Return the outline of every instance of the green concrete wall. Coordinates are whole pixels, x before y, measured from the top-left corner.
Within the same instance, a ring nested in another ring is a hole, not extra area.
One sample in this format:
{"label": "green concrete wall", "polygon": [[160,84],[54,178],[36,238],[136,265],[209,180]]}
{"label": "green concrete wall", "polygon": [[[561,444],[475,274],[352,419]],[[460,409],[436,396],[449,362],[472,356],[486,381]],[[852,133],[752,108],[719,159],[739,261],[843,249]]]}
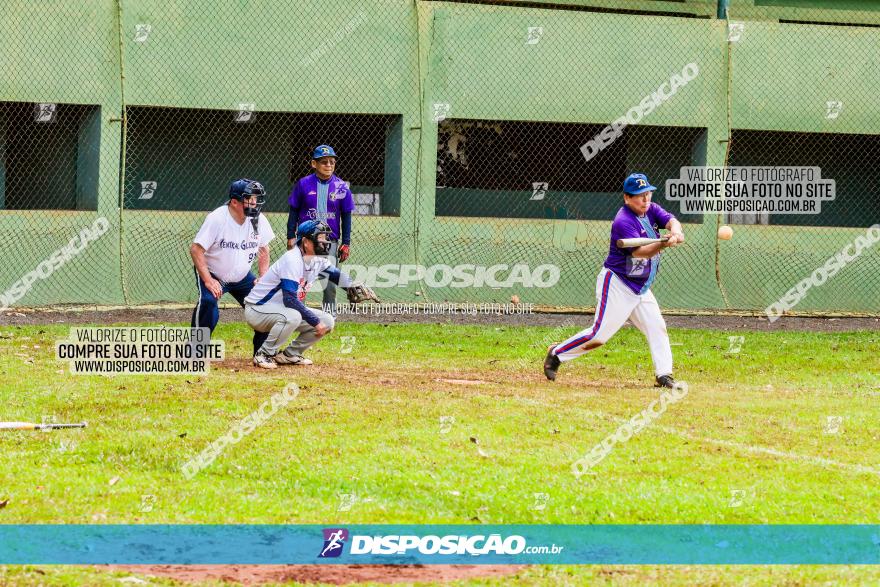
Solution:
{"label": "green concrete wall", "polygon": [[[113,0],[54,1],[35,3],[25,0],[6,0],[0,13],[0,36],[5,40],[0,56],[0,100],[7,102],[54,103],[98,106],[99,131],[85,121],[83,149],[98,149],[97,169],[85,159],[80,173],[90,176],[91,187],[80,186],[79,193],[94,211],[19,210],[0,210],[0,232],[7,242],[23,242],[26,254],[12,262],[0,264],[0,283],[4,290],[68,242],[82,228],[89,226],[99,217],[107,217],[112,228],[75,259],[53,273],[50,279],[37,281],[27,295],[17,303],[24,306],[60,303],[123,303],[120,249],[119,186],[122,106],[117,5]],[[44,161],[51,162],[60,152],[46,149]],[[47,165],[45,172],[55,176],[60,172]],[[76,191],[75,179],[69,176],[70,188]],[[80,140],[73,135],[70,149]]]}
{"label": "green concrete wall", "polygon": [[[110,218],[113,230],[49,280],[39,282],[19,304],[191,301],[196,295],[186,248],[204,213],[125,208],[122,187],[141,181],[135,159],[128,168],[126,141],[136,139],[122,127],[124,106],[234,112],[241,103],[255,103],[258,113],[378,114],[399,117],[394,130],[364,138],[384,145],[386,182],[399,196],[391,216],[355,219],[353,263],[558,263],[564,272],[560,286],[542,291],[427,290],[417,285],[383,293],[388,300],[505,300],[515,292],[525,301],[563,306],[592,306],[595,274],[606,251],[608,222],[542,214],[523,218],[436,217],[437,124],[431,118],[434,103],[450,104],[449,118],[608,124],[690,62],[698,63],[701,74],[642,123],[697,132],[673,144],[642,143],[628,151],[628,166],[644,168],[660,179],[674,172],[680,158],[721,166],[726,160],[730,129],[880,134],[880,73],[874,64],[880,29],[855,26],[780,24],[778,19],[862,24],[880,22],[875,8],[822,9],[821,2],[731,0],[730,17],[746,20],[747,42],[727,43],[727,21],[716,19],[716,2],[577,0],[551,2],[566,9],[543,9],[530,4],[487,5],[413,0],[370,0],[335,5],[316,0],[288,4],[241,1],[215,3],[193,0],[46,0],[36,11],[30,1],[10,0],[0,15],[0,32],[7,41],[0,63],[0,101],[78,104],[97,107],[99,118],[86,121],[74,142],[83,153],[98,151],[98,162],[78,154],[76,189],[83,202],[95,202],[96,211],[0,210],[0,235],[27,241],[32,255],[0,268],[0,286],[7,287],[98,216]],[[666,308],[764,308],[855,236],[856,228],[755,226],[737,228],[735,240],[718,246],[714,236],[717,219],[688,224],[688,246],[665,257],[656,292]],[[847,288],[826,287],[803,303],[808,310],[879,312],[876,256]],[[266,128],[266,157],[226,153],[237,175],[265,175],[274,192],[285,193],[290,176],[286,155],[273,147],[285,139]],[[182,167],[196,182],[205,166],[227,159],[191,149],[196,139],[168,130],[166,143],[151,145],[171,167]],[[832,121],[815,114],[831,99],[844,102],[844,115]],[[209,183],[191,197],[207,202],[223,185]],[[538,44],[525,44],[526,29],[538,26],[545,32]],[[270,215],[277,234],[284,235],[284,214]],[[136,28],[147,23],[151,28],[147,39],[135,39]],[[279,238],[272,254],[284,250]]]}

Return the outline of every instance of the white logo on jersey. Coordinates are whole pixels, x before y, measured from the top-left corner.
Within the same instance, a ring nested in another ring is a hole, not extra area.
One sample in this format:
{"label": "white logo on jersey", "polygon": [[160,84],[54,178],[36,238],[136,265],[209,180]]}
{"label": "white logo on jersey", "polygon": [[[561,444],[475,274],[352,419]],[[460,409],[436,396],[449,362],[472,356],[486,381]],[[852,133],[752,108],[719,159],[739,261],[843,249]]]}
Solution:
{"label": "white logo on jersey", "polygon": [[643,277],[648,273],[649,267],[649,259],[644,259],[628,256],[626,264],[627,265],[626,270],[628,276],[633,277]]}

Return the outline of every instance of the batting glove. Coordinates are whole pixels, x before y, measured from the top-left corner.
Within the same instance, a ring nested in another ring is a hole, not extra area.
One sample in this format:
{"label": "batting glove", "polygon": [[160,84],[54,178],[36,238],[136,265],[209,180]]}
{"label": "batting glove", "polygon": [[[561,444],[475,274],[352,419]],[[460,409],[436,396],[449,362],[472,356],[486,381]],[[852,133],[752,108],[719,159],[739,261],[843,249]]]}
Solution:
{"label": "batting glove", "polygon": [[349,258],[350,254],[350,245],[344,244],[339,247],[338,252],[338,258],[340,262],[345,262]]}

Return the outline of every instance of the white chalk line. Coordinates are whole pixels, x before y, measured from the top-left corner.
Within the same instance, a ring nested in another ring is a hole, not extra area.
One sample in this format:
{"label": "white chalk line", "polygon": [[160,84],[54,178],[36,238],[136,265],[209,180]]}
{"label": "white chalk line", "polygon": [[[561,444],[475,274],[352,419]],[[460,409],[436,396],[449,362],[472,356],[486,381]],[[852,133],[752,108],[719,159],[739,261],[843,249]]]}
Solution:
{"label": "white chalk line", "polygon": [[[817,466],[826,467],[833,467],[847,471],[880,476],[880,469],[868,466],[838,461],[822,457],[807,455],[765,447],[740,443],[726,440],[697,436],[673,427],[654,424],[644,429],[655,429],[684,438],[691,441],[720,446],[755,454],[759,454],[806,463]],[[607,418],[621,424],[631,420],[605,412],[589,410],[585,414],[591,417],[601,419]],[[515,395],[512,399],[528,405],[542,405],[548,407],[553,407],[550,403],[542,402]]]}
{"label": "white chalk line", "polygon": [[[847,471],[880,476],[880,469],[868,466],[838,461],[831,459],[809,455],[805,455],[787,451],[708,437],[698,436],[673,427],[654,424],[646,427],[643,431],[654,429],[684,438],[691,441],[715,445],[751,453],[759,454],[801,462],[823,467],[834,467]],[[630,419],[606,413],[591,411],[587,413],[592,417],[603,416],[620,424],[627,423]]]}
{"label": "white chalk line", "polygon": [[835,467],[845,470],[880,476],[880,469],[862,465],[837,461],[828,458],[806,455],[759,446],[743,444],[731,441],[696,436],[684,431],[671,427],[658,425],[653,427],[664,432],[682,437],[692,441],[716,445],[756,454],[760,454],[802,462],[825,467]]}

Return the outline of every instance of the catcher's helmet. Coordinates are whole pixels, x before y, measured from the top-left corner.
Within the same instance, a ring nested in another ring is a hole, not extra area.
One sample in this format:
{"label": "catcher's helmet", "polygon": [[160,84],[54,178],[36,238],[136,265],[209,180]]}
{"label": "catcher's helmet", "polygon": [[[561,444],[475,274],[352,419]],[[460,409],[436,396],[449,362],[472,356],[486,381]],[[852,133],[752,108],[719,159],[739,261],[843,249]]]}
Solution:
{"label": "catcher's helmet", "polygon": [[[332,233],[331,229],[325,222],[318,220],[308,220],[299,225],[296,232],[296,243],[299,245],[304,238],[309,240],[313,243],[316,255],[325,255],[329,253],[330,245],[329,238]],[[328,241],[319,241],[317,237],[321,234],[326,234]]]}
{"label": "catcher's helmet", "polygon": [[255,206],[246,206],[244,209],[246,216],[257,219],[265,203],[265,189],[261,183],[250,179],[243,178],[235,181],[230,185],[229,198],[241,201],[248,199],[252,196],[257,196],[257,202]]}

